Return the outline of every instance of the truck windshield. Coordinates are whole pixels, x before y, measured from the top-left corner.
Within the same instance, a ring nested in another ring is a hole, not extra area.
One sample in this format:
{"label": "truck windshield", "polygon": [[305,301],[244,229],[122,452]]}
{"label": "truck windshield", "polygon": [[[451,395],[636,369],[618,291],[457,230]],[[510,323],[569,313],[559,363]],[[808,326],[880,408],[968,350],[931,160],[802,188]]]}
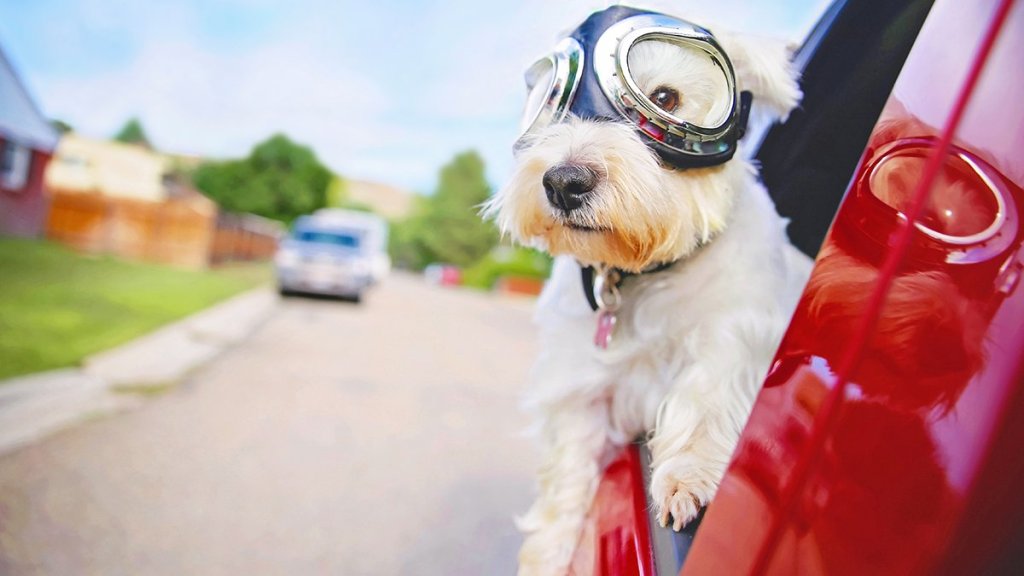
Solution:
{"label": "truck windshield", "polygon": [[296,230],[295,237],[298,241],[328,244],[353,249],[359,248],[360,244],[360,237],[355,234],[343,232],[330,232],[314,230]]}

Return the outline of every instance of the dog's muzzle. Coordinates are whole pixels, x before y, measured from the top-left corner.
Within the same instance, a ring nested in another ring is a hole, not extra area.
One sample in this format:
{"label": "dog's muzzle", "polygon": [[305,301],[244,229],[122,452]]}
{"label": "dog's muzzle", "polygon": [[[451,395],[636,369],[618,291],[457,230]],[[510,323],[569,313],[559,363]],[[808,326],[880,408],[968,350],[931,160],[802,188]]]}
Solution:
{"label": "dog's muzzle", "polygon": [[[752,97],[749,92],[738,93],[732,62],[710,32],[694,24],[664,15],[621,6],[615,6],[593,14],[570,35],[559,43],[552,54],[540,60],[527,70],[526,79],[529,95],[520,128],[522,134],[516,145],[516,150],[528,146],[530,132],[564,120],[570,115],[584,119],[626,121],[635,127],[644,142],[658,154],[664,163],[676,168],[704,167],[724,163],[732,157],[745,130]],[[628,56],[633,48],[644,42],[668,43],[701,58],[708,58],[720,74],[728,100],[715,107],[720,113],[717,118],[701,123],[678,117],[660,107],[665,100],[654,101],[640,89],[630,70]]]}

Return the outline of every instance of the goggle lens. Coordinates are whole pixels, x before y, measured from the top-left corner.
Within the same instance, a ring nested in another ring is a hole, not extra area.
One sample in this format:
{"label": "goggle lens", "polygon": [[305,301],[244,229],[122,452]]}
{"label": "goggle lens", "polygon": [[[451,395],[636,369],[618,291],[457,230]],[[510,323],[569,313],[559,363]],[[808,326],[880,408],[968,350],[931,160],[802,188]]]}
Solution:
{"label": "goggle lens", "polygon": [[716,128],[727,120],[732,110],[733,98],[731,86],[721,65],[706,51],[683,38],[656,37],[638,41],[629,46],[626,57],[627,65],[623,75],[627,90],[623,97],[643,103],[638,107],[638,102],[625,102],[640,110],[646,110],[650,115],[666,124],[679,127],[688,124],[704,128]]}
{"label": "goggle lens", "polygon": [[520,134],[526,133],[537,121],[543,110],[552,99],[552,91],[554,87],[555,75],[555,64],[553,58],[549,57],[541,60],[534,64],[526,73],[526,80],[528,93],[526,105],[519,126]]}

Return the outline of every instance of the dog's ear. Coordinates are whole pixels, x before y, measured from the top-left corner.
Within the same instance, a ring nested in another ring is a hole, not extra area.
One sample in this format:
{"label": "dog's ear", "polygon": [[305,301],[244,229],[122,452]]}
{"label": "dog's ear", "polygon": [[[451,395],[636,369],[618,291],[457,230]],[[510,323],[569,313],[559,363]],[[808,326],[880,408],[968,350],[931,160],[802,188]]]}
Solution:
{"label": "dog's ear", "polygon": [[792,62],[792,51],[785,41],[757,36],[715,31],[715,35],[731,60],[736,73],[739,89],[750,91],[753,95],[752,118],[784,121],[799,102],[802,96],[798,83],[798,74]]}

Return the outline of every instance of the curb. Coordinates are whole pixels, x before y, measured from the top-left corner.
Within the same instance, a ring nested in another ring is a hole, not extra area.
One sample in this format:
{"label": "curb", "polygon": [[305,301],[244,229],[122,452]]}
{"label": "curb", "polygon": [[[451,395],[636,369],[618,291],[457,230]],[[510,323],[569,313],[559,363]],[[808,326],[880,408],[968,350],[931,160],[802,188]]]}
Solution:
{"label": "curb", "polygon": [[120,346],[88,357],[82,362],[82,371],[87,375],[103,380],[111,386],[136,386],[161,385],[180,380],[189,372],[217,356],[227,347],[245,338],[268,316],[278,299],[271,289],[263,287],[242,294]]}
{"label": "curb", "polygon": [[112,349],[85,358],[80,368],[61,369],[16,377],[0,382],[0,455],[40,440],[55,432],[96,416],[110,414],[139,405],[143,402],[138,396],[114,392],[117,387],[163,386],[183,379],[187,374],[214,359],[229,347],[243,340],[267,319],[278,303],[278,297],[270,287],[260,287],[241,294]]}

